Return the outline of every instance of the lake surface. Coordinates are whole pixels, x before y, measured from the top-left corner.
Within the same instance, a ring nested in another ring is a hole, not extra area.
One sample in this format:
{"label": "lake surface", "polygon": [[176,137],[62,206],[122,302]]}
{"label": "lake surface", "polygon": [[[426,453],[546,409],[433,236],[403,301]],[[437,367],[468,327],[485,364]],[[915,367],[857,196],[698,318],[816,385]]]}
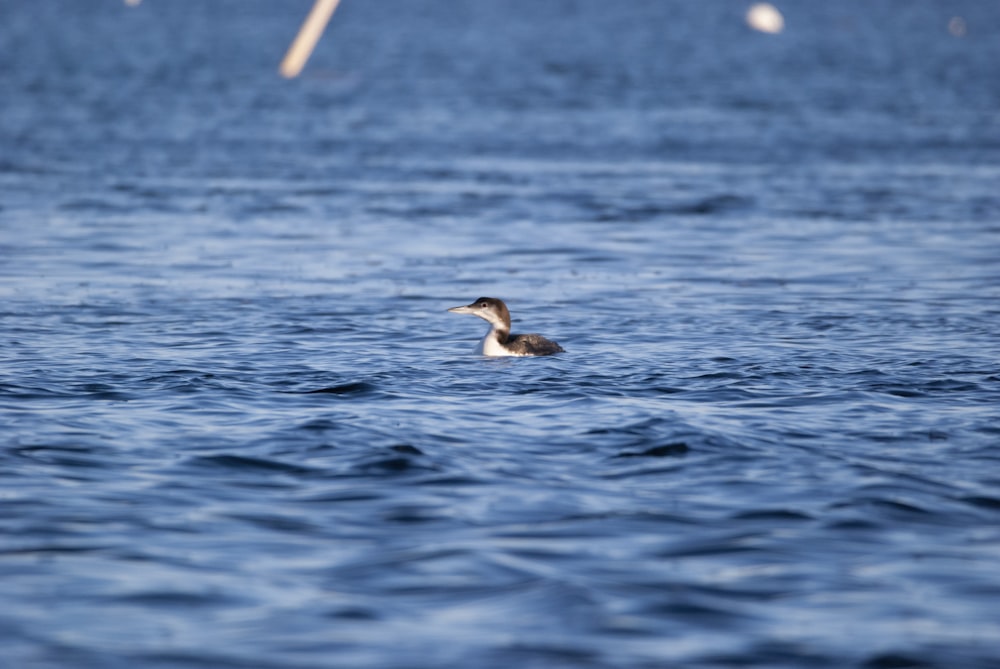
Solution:
{"label": "lake surface", "polygon": [[[770,36],[746,28],[744,3],[345,0],[301,79],[282,81],[276,67],[311,2],[116,2],[53,0],[0,7],[0,668],[113,668],[739,667],[984,668],[1000,666],[1000,62],[1000,6],[987,2],[781,3],[787,30]],[[548,358],[486,359],[473,352],[487,324],[445,310],[483,295],[507,300],[517,332],[542,332],[568,351]]]}

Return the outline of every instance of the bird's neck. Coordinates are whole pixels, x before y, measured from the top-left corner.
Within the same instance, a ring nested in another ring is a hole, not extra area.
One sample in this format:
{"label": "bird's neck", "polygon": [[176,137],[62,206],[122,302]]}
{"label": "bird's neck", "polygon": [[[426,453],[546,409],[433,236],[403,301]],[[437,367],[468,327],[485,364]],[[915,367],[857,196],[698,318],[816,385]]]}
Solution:
{"label": "bird's neck", "polygon": [[493,324],[492,330],[489,334],[497,340],[501,344],[505,344],[509,338],[510,332],[510,327],[502,324]]}

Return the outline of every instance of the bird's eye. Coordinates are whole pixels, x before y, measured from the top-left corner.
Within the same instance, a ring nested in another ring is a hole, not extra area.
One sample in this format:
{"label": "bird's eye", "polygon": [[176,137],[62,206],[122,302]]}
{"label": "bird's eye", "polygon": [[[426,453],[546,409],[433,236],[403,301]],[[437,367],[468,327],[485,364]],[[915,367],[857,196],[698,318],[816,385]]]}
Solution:
{"label": "bird's eye", "polygon": [[483,308],[485,309],[487,307],[487,303],[485,302],[481,302],[479,306],[481,307],[479,308]]}

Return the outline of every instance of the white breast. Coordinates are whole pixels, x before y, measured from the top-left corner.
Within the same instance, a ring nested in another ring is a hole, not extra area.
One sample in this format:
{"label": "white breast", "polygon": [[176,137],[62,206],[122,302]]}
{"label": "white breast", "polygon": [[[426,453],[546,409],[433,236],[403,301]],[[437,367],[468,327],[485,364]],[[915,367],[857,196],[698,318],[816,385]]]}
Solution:
{"label": "white breast", "polygon": [[496,357],[517,357],[518,354],[512,353],[503,347],[496,339],[491,332],[486,335],[480,343],[477,352],[482,355]]}

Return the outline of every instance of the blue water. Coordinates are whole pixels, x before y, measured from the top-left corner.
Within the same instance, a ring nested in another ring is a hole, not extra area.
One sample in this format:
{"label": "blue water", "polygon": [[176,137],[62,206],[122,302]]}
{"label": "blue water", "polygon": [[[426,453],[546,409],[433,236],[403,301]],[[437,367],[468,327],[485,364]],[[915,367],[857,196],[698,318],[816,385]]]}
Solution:
{"label": "blue water", "polygon": [[[775,37],[747,29],[744,3],[444,0],[344,1],[302,78],[282,81],[275,69],[311,2],[196,2],[46,0],[0,6],[0,668],[48,668],[817,667],[985,669],[1000,666],[1000,39],[1000,7],[990,2],[780,2],[788,29]],[[487,324],[445,310],[483,295],[505,298],[520,332],[542,332],[568,350],[549,358],[483,359],[473,351]],[[965,35],[948,34],[952,17],[965,19]]]}

